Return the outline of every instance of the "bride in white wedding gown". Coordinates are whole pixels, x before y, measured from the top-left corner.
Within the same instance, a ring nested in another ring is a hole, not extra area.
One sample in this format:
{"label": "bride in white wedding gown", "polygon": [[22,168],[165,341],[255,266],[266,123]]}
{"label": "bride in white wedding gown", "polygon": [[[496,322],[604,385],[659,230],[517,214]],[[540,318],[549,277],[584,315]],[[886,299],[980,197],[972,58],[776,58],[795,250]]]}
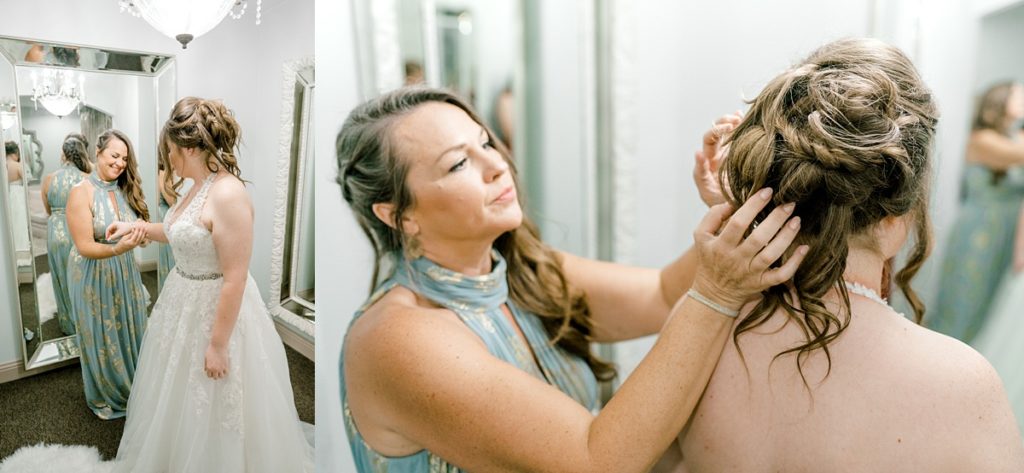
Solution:
{"label": "bride in white wedding gown", "polygon": [[117,223],[107,230],[115,239],[121,233],[144,230],[149,238],[170,243],[176,263],[150,316],[128,404],[127,420],[114,467],[117,472],[290,472],[313,471],[313,454],[296,413],[283,346],[248,270],[252,244],[252,206],[232,153],[240,131],[230,112],[220,103],[191,97],[178,101],[161,135],[161,153],[166,153],[176,173],[194,181],[191,191],[166,214],[164,223]]}

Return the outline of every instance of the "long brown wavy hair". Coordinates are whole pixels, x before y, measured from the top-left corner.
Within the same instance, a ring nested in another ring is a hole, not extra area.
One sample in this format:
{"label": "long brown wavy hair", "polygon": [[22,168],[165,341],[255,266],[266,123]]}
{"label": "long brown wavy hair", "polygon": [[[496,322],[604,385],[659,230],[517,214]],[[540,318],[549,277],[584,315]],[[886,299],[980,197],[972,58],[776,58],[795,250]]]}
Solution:
{"label": "long brown wavy hair", "polygon": [[[807,244],[811,247],[791,283],[766,289],[756,307],[739,322],[732,336],[738,348],[740,335],[763,324],[780,308],[804,330],[805,343],[777,354],[774,359],[793,352],[802,378],[803,363],[814,349],[823,350],[831,370],[831,359],[828,347],[850,323],[850,301],[843,279],[850,243],[878,250],[870,232],[884,217],[910,215],[914,220],[915,243],[904,268],[895,274],[895,281],[910,303],[919,324],[926,308],[909,284],[930,252],[930,226],[927,212],[930,147],[937,122],[937,111],[931,95],[909,59],[897,48],[872,39],[846,39],[824,45],[799,64],[770,81],[753,101],[750,109],[731,136],[720,179],[731,203],[737,207],[763,186],[774,188],[773,201],[759,216],[759,222],[777,205],[795,201],[802,228],[794,245]],[[831,313],[824,304],[823,297],[832,290],[840,292],[843,309],[840,314]]]}
{"label": "long brown wavy hair", "polygon": [[141,219],[149,221],[149,213],[142,189],[141,179],[138,169],[138,158],[132,143],[122,131],[114,129],[108,129],[99,136],[97,142],[97,156],[108,147],[113,140],[118,140],[124,143],[128,151],[126,158],[127,166],[117,179],[118,186],[122,191],[129,205]]}
{"label": "long brown wavy hair", "polygon": [[[178,101],[161,131],[159,153],[169,155],[169,142],[181,148],[196,148],[206,153],[206,168],[213,173],[223,169],[242,180],[236,153],[241,139],[241,129],[232,112],[220,101],[203,99],[196,97],[185,97]],[[180,180],[171,185],[175,189],[181,186]]]}
{"label": "long brown wavy hair", "polygon": [[[416,203],[406,181],[411,162],[397,153],[392,131],[396,120],[424,103],[435,102],[451,104],[461,109],[473,120],[484,128],[500,154],[508,164],[517,188],[519,183],[515,166],[507,150],[469,104],[447,91],[420,87],[399,89],[364,103],[350,113],[337,137],[336,147],[339,170],[337,181],[341,186],[343,196],[353,210],[358,222],[372,244],[376,256],[371,287],[379,283],[381,264],[387,257],[397,264],[401,260],[407,238],[399,224],[393,228],[377,218],[371,207],[377,203],[391,203],[394,207],[394,221],[401,221],[403,214]],[[598,379],[609,380],[615,376],[615,367],[592,354],[590,344],[593,325],[585,295],[567,281],[556,252],[541,241],[537,227],[524,216],[521,226],[498,237],[492,246],[506,259],[510,299],[524,309],[540,317],[552,343],[585,360]]]}

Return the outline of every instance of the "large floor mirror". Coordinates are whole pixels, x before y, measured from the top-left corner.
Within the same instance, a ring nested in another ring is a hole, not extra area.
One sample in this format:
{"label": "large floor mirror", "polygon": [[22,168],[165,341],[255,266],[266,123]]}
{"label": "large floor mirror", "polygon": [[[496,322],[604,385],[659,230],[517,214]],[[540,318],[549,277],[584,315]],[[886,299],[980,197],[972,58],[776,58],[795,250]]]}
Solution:
{"label": "large floor mirror", "polygon": [[283,68],[282,117],[275,205],[274,238],[271,266],[271,286],[269,306],[284,341],[309,359],[314,359],[315,321],[315,248],[314,235],[315,195],[313,109],[315,85],[313,57],[308,57],[287,62]]}
{"label": "large floor mirror", "polygon": [[[90,157],[95,155],[96,138],[106,129],[116,128],[126,133],[136,149],[147,203],[150,209],[157,209],[157,132],[176,98],[174,57],[140,52],[123,51],[0,36],[0,118],[6,154],[6,165],[3,170],[4,240],[10,243],[3,250],[13,254],[14,267],[2,269],[13,273],[17,286],[25,370],[72,359],[78,356],[74,324],[59,316],[48,251],[48,226],[51,218],[60,218],[60,212],[49,212],[40,188],[47,176],[62,166],[62,143],[69,133],[80,133],[87,138]],[[135,252],[152,307],[158,292],[157,274],[158,244],[152,244]]]}

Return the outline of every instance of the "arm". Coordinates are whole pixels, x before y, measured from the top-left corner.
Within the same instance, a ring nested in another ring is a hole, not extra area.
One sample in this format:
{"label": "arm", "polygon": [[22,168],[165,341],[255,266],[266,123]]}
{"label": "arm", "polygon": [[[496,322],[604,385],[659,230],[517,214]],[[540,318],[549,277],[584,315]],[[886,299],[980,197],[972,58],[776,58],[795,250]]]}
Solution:
{"label": "arm", "polygon": [[968,160],[998,170],[1004,170],[1016,165],[1024,164],[1024,144],[1015,142],[992,130],[980,130],[972,133],[969,139],[968,148]]}
{"label": "arm", "polygon": [[105,233],[107,240],[115,240],[137,228],[145,235],[145,239],[166,243],[168,242],[163,222],[148,222],[140,219],[134,222],[115,222],[108,226]]}
{"label": "arm", "polygon": [[[594,472],[640,472],[649,470],[667,449],[690,416],[716,364],[734,320],[687,296],[678,301],[653,348],[597,417],[556,388],[490,355],[478,338],[437,309],[406,308],[352,327],[346,348],[345,376],[349,387],[349,402],[356,423],[381,427],[359,431],[387,433],[408,440],[408,454],[422,446],[469,471]],[[778,270],[767,267],[787,249],[798,229],[785,224],[790,213],[778,208],[744,241],[741,234],[765,202],[756,197],[742,207],[717,237],[714,233],[728,216],[728,205],[713,208],[695,234],[701,265],[693,284],[704,295],[734,310],[761,288],[788,280],[806,253],[804,246]]]}
{"label": "arm", "polygon": [[960,464],[954,470],[961,471],[1011,472],[1024,471],[1024,444],[1003,384],[993,367],[979,354],[974,352],[970,370],[951,385],[957,386],[961,396],[958,409],[960,422],[956,422],[959,441],[955,443],[964,449],[958,453],[952,451],[949,465]]}
{"label": "arm", "polygon": [[45,211],[46,211],[47,215],[51,215],[51,210],[50,205],[48,201],[48,190],[50,185],[53,178],[53,173],[45,177],[41,185],[41,196]]}
{"label": "arm", "polygon": [[89,204],[92,200],[93,187],[86,180],[72,188],[68,200],[66,211],[69,231],[73,242],[79,253],[84,257],[92,259],[103,259],[120,255],[138,246],[144,239],[145,235],[140,231],[133,231],[124,236],[115,244],[107,244],[96,242],[93,236],[92,220],[93,216]]}
{"label": "arm", "polygon": [[231,335],[237,320],[248,276],[248,268],[252,250],[253,232],[253,208],[242,182],[234,179],[223,179],[210,189],[207,204],[204,209],[204,213],[208,213],[215,247],[223,276],[223,282],[217,304],[210,343],[206,353],[206,369],[209,376],[214,379],[220,379],[228,373],[228,347]]}
{"label": "arm", "polygon": [[570,283],[585,292],[594,325],[593,341],[604,343],[620,341],[658,333],[665,323],[673,306],[690,287],[697,269],[697,256],[695,250],[691,248],[675,261],[661,270],[628,266],[588,259],[565,253],[561,255],[562,267]]}

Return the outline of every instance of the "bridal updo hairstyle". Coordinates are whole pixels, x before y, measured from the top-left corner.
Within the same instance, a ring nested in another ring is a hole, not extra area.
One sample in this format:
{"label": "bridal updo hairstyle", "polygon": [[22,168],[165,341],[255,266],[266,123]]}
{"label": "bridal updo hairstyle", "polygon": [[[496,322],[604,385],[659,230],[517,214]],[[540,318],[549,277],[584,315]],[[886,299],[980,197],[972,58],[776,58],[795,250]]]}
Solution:
{"label": "bridal updo hairstyle", "polygon": [[[883,218],[909,215],[916,238],[905,265],[893,278],[914,311],[915,320],[920,324],[925,307],[909,284],[930,252],[930,226],[928,215],[929,154],[938,116],[932,96],[907,56],[895,47],[873,39],[844,39],[823,46],[801,62],[770,81],[753,101],[750,109],[728,139],[729,146],[720,177],[730,203],[737,207],[762,187],[774,188],[772,203],[763,210],[757,221],[763,220],[776,205],[794,202],[802,227],[793,247],[809,244],[809,251],[791,282],[769,288],[751,312],[742,318],[732,336],[738,348],[740,335],[763,324],[780,308],[804,330],[805,343],[777,354],[776,358],[795,351],[798,370],[803,377],[803,363],[812,351],[822,348],[831,369],[829,346],[850,323],[850,300],[843,278],[851,241],[858,247],[878,248],[871,232]],[[844,309],[837,314],[828,311],[822,299],[831,290],[839,291]]]}
{"label": "bridal updo hairstyle", "polygon": [[[205,152],[207,169],[214,173],[223,169],[241,179],[236,153],[241,137],[241,129],[233,114],[222,102],[194,97],[184,97],[176,103],[169,118],[162,129],[159,152],[166,156],[169,152],[169,142],[181,148],[194,148]],[[173,188],[178,188],[176,183]]]}
{"label": "bridal updo hairstyle", "polygon": [[[404,212],[415,205],[415,197],[405,182],[410,166],[408,157],[402,156],[394,140],[394,126],[398,119],[423,104],[433,102],[447,103],[459,108],[482,127],[508,165],[516,186],[519,185],[517,171],[508,151],[467,102],[447,91],[423,87],[407,87],[385,94],[360,105],[350,113],[337,137],[336,147],[339,170],[338,182],[341,186],[343,197],[352,209],[358,222],[372,244],[376,255],[372,287],[379,283],[381,263],[387,258],[400,258],[408,244],[401,225],[391,227],[377,218],[372,209],[374,203],[391,203],[394,207],[394,221],[400,221]],[[520,307],[539,316],[552,343],[585,360],[598,379],[609,380],[615,376],[614,366],[591,353],[590,336],[593,327],[588,304],[583,292],[571,286],[565,276],[557,253],[541,241],[537,227],[524,215],[521,226],[499,236],[492,246],[506,259],[509,298]]]}

